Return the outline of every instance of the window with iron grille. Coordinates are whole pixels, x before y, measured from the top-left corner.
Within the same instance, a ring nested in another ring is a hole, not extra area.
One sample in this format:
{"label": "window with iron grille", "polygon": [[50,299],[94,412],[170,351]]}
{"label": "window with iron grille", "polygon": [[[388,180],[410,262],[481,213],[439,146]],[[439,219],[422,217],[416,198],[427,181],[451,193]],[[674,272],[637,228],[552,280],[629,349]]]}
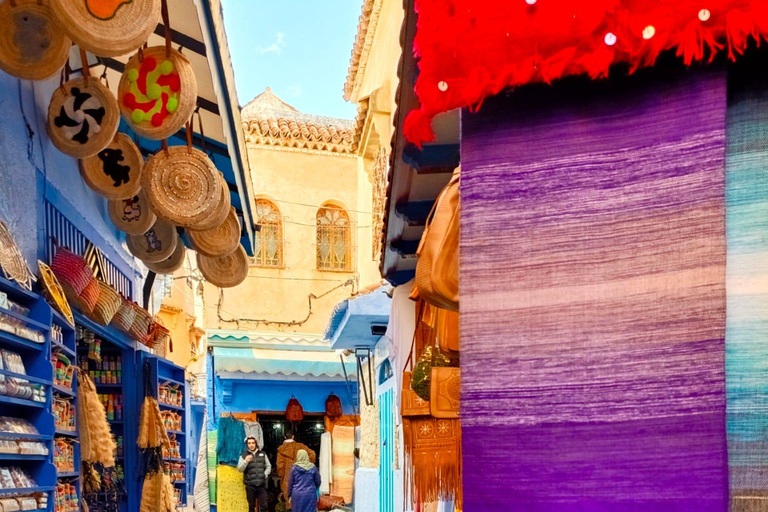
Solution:
{"label": "window with iron grille", "polygon": [[351,224],[349,216],[343,209],[331,206],[319,208],[317,215],[317,266],[318,270],[352,271],[352,253]]}
{"label": "window with iron grille", "polygon": [[260,229],[255,233],[253,265],[263,267],[283,267],[283,230],[281,214],[275,205],[270,201],[263,199],[256,200],[255,211],[256,222]]}

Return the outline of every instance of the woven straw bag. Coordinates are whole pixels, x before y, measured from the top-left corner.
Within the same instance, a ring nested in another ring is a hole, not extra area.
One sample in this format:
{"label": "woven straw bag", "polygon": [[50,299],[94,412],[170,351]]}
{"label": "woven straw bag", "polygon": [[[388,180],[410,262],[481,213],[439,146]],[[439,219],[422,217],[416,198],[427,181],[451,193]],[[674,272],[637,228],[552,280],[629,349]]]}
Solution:
{"label": "woven straw bag", "polygon": [[131,198],[123,200],[112,200],[108,202],[108,211],[110,218],[118,229],[130,235],[142,235],[148,231],[155,223],[157,218],[150,208],[149,203],[143,191],[139,191],[136,195]]}
{"label": "woven straw bag", "polygon": [[88,186],[96,192],[110,200],[122,200],[131,199],[138,194],[141,188],[140,178],[143,166],[143,159],[140,151],[128,135],[117,133],[110,143],[95,155],[85,158],[81,162],[81,175]]}
{"label": "woven straw bag", "polygon": [[242,246],[238,246],[238,248],[229,255],[215,258],[208,257],[198,253],[197,258],[198,267],[204,278],[210,283],[221,288],[228,288],[236,286],[242,283],[248,275],[249,264],[247,255]]}
{"label": "woven straw bag", "polygon": [[97,280],[98,285],[100,290],[98,298],[89,316],[93,320],[101,325],[108,325],[122,304],[122,298],[116,290],[108,284],[102,281]]}
{"label": "woven straw bag", "polygon": [[215,211],[210,217],[199,222],[197,226],[195,226],[195,230],[199,231],[203,231],[215,228],[221,225],[226,219],[230,212],[231,206],[231,202],[228,183],[220,173],[220,180],[222,184],[221,195]]}
{"label": "woven straw bag", "polygon": [[149,336],[147,346],[156,350],[156,354],[160,348],[164,356],[166,344],[170,338],[170,331],[158,322],[157,319],[154,319]]}
{"label": "woven straw bag", "polygon": [[160,17],[160,0],[86,0],[82,1],[62,0],[51,0],[51,7],[68,36],[81,47],[99,56],[110,57],[125,55],[137,50],[148,38],[158,24]]}
{"label": "woven straw bag", "polygon": [[76,297],[80,295],[90,283],[94,277],[91,269],[83,258],[63,247],[58,247],[51,263],[51,268],[66,293],[68,288],[71,290],[66,294],[70,299],[72,295]]}
{"label": "woven straw bag", "polygon": [[123,117],[131,128],[140,136],[154,140],[166,139],[180,130],[191,117],[197,102],[197,85],[195,76],[191,65],[184,55],[171,48],[166,56],[166,46],[157,46],[145,49],[132,57],[127,63],[118,88],[118,101]]}
{"label": "woven straw bag", "polygon": [[83,158],[95,155],[107,147],[116,135],[120,119],[119,109],[113,93],[96,78],[87,76],[72,79],[54,90],[48,109],[47,130],[53,144],[63,153],[76,158]]}
{"label": "woven straw bag", "polygon": [[121,297],[120,305],[118,309],[115,313],[110,323],[110,324],[127,333],[130,332],[131,327],[135,319],[136,313],[131,302]]}
{"label": "woven straw bag", "polygon": [[189,230],[187,233],[195,247],[196,251],[206,256],[213,257],[225,256],[236,250],[240,242],[241,234],[241,228],[240,223],[234,208],[230,208],[230,212],[225,221],[219,226],[210,230],[200,231]]}
{"label": "woven straw bag", "polygon": [[179,240],[174,251],[169,258],[161,262],[154,263],[144,262],[146,267],[157,274],[171,274],[183,266],[186,254],[186,248],[181,240]]}
{"label": "woven straw bag", "polygon": [[148,312],[136,304],[132,303],[135,315],[133,322],[130,329],[130,334],[137,340],[146,345],[149,340],[149,335],[152,324],[152,317]]}
{"label": "woven straw bag", "polygon": [[101,290],[100,291],[99,281],[94,278],[92,278],[90,282],[83,291],[82,293],[75,297],[68,296],[70,302],[84,313],[91,313],[96,305],[98,301]]}
{"label": "woven straw bag", "polygon": [[5,0],[0,3],[0,69],[16,77],[31,80],[43,80],[56,74],[68,60],[71,42],[54,16],[47,1],[31,0]]}
{"label": "woven straw bag", "polygon": [[142,175],[142,188],[146,194],[152,209],[159,218],[165,219],[176,225],[194,229],[202,222],[209,220],[216,211],[220,201],[222,184],[220,174],[211,160],[201,151],[193,147],[185,146],[175,146],[159,151],[148,159]]}
{"label": "woven straw bag", "polygon": [[175,226],[161,220],[159,220],[147,232],[142,235],[129,235],[126,241],[129,251],[135,256],[144,262],[155,263],[161,262],[169,258],[175,250],[177,243],[181,243],[178,238]]}

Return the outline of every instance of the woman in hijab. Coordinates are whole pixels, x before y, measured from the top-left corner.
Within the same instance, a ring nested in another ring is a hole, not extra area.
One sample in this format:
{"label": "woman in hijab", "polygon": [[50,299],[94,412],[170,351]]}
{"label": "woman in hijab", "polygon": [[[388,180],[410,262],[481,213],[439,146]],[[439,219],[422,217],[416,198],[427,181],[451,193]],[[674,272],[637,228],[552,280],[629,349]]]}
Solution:
{"label": "woman in hijab", "polygon": [[291,500],[293,512],[317,512],[317,501],[318,489],[321,483],[320,475],[316,466],[310,462],[308,454],[306,450],[298,450],[296,461],[293,466],[290,473],[288,485],[288,494],[287,498]]}

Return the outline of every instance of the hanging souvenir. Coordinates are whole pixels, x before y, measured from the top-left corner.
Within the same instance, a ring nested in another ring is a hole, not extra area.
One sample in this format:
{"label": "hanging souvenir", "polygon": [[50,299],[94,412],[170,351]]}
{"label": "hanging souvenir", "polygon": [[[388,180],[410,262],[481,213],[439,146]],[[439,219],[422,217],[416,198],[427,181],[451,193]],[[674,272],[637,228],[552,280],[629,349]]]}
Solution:
{"label": "hanging souvenir", "polygon": [[100,399],[94,384],[86,372],[78,371],[77,375],[78,385],[78,397],[79,403],[77,408],[81,457],[83,462],[98,463],[102,464],[106,467],[113,467],[115,463],[116,444],[112,435],[104,406]]}
{"label": "hanging souvenir", "polygon": [[208,220],[216,212],[220,201],[222,184],[220,174],[211,160],[201,151],[193,147],[189,142],[187,146],[175,146],[160,150],[148,159],[142,174],[142,188],[145,192],[152,208],[156,215],[177,225],[194,229],[202,222]]}
{"label": "hanging souvenir", "polygon": [[182,241],[179,240],[174,251],[169,258],[161,262],[156,263],[144,262],[148,269],[158,274],[171,274],[180,268],[181,268],[184,262],[186,254],[186,249]]}
{"label": "hanging souvenir", "polygon": [[4,223],[0,221],[0,265],[6,278],[16,281],[20,285],[27,290],[31,290],[32,284],[36,279],[30,270],[26,262],[8,229]]}
{"label": "hanging souvenir", "polygon": [[172,254],[176,247],[177,243],[181,243],[178,238],[175,226],[161,220],[158,220],[148,231],[141,235],[129,235],[126,241],[129,251],[140,260],[152,263],[157,263],[165,260]]}
{"label": "hanging souvenir", "polygon": [[118,87],[118,100],[121,112],[128,125],[140,136],[154,140],[166,139],[181,129],[193,113],[197,100],[197,84],[191,64],[179,51],[162,45],[141,50],[128,61]]}
{"label": "hanging souvenir", "polygon": [[198,267],[204,278],[210,283],[221,288],[228,288],[236,286],[242,283],[247,276],[249,267],[248,258],[242,246],[238,246],[237,250],[226,256],[214,258],[208,257],[198,253],[197,258]]}
{"label": "hanging souvenir", "polygon": [[19,78],[31,80],[42,80],[53,76],[64,66],[68,59],[71,42],[56,19],[48,4],[48,0],[3,0],[0,5],[0,69]]}
{"label": "hanging souvenir", "polygon": [[114,138],[118,128],[120,117],[115,97],[111,91],[96,78],[87,76],[87,70],[83,69],[86,76],[69,80],[54,91],[49,105],[47,127],[51,141],[61,152],[76,158],[83,158],[98,154],[107,147]]}
{"label": "hanging souvenir", "polygon": [[217,206],[215,210],[208,219],[201,220],[195,227],[195,230],[203,231],[215,228],[221,225],[226,219],[230,212],[231,206],[231,199],[228,185],[222,174],[219,174],[220,181],[222,185],[221,190],[221,194],[219,198]]}
{"label": "hanging souvenir", "polygon": [[51,0],[51,8],[67,34],[73,41],[83,48],[99,56],[112,57],[129,54],[144,44],[157,26],[160,19],[160,0]]}
{"label": "hanging souvenir", "polygon": [[122,200],[112,200],[108,202],[108,212],[111,220],[118,229],[130,235],[142,235],[148,231],[155,223],[157,219],[151,209],[143,191],[139,191],[136,195],[128,199]]}
{"label": "hanging souvenir", "polygon": [[241,228],[240,223],[234,208],[230,208],[230,213],[221,225],[213,229],[202,231],[188,230],[187,233],[194,246],[196,251],[206,256],[213,257],[225,256],[236,250],[240,242],[241,234]]}
{"label": "hanging souvenir", "polygon": [[138,194],[141,188],[140,179],[143,166],[143,159],[140,151],[129,136],[119,132],[106,147],[94,155],[83,159],[81,163],[81,170],[83,179],[90,188],[108,199],[117,200],[131,199]]}
{"label": "hanging souvenir", "polygon": [[44,292],[49,301],[54,307],[58,311],[62,314],[67,321],[73,326],[75,325],[74,318],[70,307],[63,290],[58,280],[50,267],[41,261],[37,261]]}

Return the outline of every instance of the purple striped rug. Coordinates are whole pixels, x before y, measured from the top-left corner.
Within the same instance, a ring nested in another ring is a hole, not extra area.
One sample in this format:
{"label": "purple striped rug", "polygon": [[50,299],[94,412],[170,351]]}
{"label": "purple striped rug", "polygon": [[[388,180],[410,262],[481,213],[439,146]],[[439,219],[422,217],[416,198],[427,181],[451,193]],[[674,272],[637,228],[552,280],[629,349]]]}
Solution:
{"label": "purple striped rug", "polygon": [[670,78],[647,73],[618,83],[569,81],[554,88],[538,87],[486,102],[480,113],[463,115],[462,146],[461,306],[462,310],[462,408],[465,512],[726,512],[728,489],[725,426],[724,347],[725,309],[724,141],[726,95],[725,74],[712,72]]}

